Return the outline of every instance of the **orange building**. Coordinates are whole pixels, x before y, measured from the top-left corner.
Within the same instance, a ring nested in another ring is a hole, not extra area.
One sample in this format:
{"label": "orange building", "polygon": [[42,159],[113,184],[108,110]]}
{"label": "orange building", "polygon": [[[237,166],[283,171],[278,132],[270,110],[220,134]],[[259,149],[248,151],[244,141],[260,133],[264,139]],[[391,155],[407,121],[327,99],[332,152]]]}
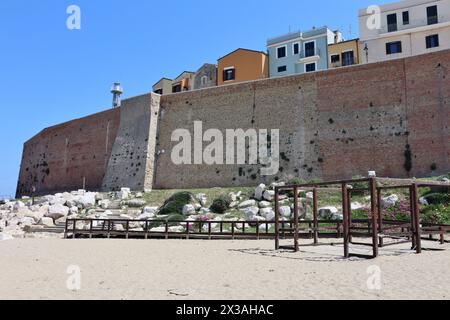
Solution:
{"label": "orange building", "polygon": [[218,60],[218,86],[242,82],[268,78],[268,55],[263,52],[239,48]]}

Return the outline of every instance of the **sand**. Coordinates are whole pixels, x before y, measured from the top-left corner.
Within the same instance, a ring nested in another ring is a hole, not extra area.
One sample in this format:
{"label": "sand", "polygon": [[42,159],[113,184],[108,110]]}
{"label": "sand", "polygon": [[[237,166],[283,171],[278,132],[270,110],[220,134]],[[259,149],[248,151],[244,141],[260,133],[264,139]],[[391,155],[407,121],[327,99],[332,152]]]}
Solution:
{"label": "sand", "polygon": [[[381,256],[375,260],[352,259],[348,260],[342,259],[342,245],[304,246],[299,253],[284,251],[278,252],[273,250],[273,241],[228,241],[164,240],[74,240],[49,239],[17,239],[0,242],[1,270],[0,275],[0,299],[201,299],[348,299],[450,299],[450,246],[429,242],[423,243],[426,249],[446,249],[446,251],[425,251],[420,256],[410,252],[408,244],[381,249]],[[81,290],[68,290],[67,285],[67,268],[72,265],[78,266],[81,273]],[[369,271],[379,269],[381,273],[381,288],[368,287]],[[303,245],[310,242],[302,240]]]}

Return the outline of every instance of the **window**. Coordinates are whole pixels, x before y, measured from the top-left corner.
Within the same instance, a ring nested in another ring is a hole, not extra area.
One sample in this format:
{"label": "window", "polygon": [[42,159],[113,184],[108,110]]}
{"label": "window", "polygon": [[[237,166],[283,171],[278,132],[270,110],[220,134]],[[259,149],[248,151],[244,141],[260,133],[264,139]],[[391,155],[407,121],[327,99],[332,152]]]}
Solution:
{"label": "window", "polygon": [[427,7],[427,15],[428,25],[437,24],[438,22],[438,12],[436,4],[435,6],[433,6]]}
{"label": "window", "polygon": [[285,66],[281,66],[279,67],[278,68],[278,73],[285,72],[287,71],[287,67]]}
{"label": "window", "polygon": [[175,93],[180,92],[182,91],[182,87],[181,84],[177,84],[172,87],[172,92]]}
{"label": "window", "polygon": [[397,42],[386,43],[386,54],[392,54],[401,53],[402,51],[402,45],[401,41],[397,41]]}
{"label": "window", "polygon": [[397,15],[395,14],[391,14],[387,15],[388,32],[394,32],[398,30],[397,25]]}
{"label": "window", "polygon": [[235,69],[233,68],[226,68],[228,69],[224,69],[223,74],[223,80],[226,81],[230,81],[235,80]]}
{"label": "window", "polygon": [[286,46],[282,46],[282,47],[277,48],[277,56],[278,60],[280,58],[286,57],[286,48],[287,48]]}
{"label": "window", "polygon": [[306,64],[305,67],[305,72],[312,72],[316,71],[316,64],[314,63],[309,63],[311,64]]}
{"label": "window", "polygon": [[432,48],[439,47],[439,35],[437,34],[433,35],[431,35],[426,37],[426,48],[428,49]]}
{"label": "window", "polygon": [[298,43],[294,43],[293,46],[293,54],[296,55],[300,53],[300,44]]}
{"label": "window", "polygon": [[345,66],[349,66],[354,64],[354,52],[352,51],[342,52],[342,65]]}
{"label": "window", "polygon": [[310,57],[315,55],[315,42],[309,42],[305,43],[305,57]]}
{"label": "window", "polygon": [[207,85],[208,77],[206,76],[202,76],[201,79],[201,85],[203,86]]}
{"label": "window", "polygon": [[409,13],[410,12],[406,11],[402,13],[403,23],[403,25],[409,25],[410,21],[409,23]]}
{"label": "window", "polygon": [[331,56],[331,63],[336,63],[340,62],[340,55],[338,54],[334,54],[332,55]]}
{"label": "window", "polygon": [[163,93],[163,89],[158,89],[153,92],[160,95],[164,94]]}

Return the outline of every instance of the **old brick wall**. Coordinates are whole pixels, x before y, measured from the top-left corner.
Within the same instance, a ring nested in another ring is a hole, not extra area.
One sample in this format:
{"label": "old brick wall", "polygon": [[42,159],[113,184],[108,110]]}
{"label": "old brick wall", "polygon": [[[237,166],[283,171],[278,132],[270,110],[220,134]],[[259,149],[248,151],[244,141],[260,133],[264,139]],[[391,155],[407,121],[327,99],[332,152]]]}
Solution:
{"label": "old brick wall", "polygon": [[[347,178],[357,175],[366,175],[368,170],[376,170],[379,176],[401,177],[426,176],[450,171],[449,158],[450,147],[449,118],[450,77],[450,50],[388,62],[358,66],[303,75],[252,82],[162,97],[158,149],[165,151],[157,157],[155,188],[213,187],[219,186],[248,185],[293,177],[330,179]],[[221,130],[239,128],[280,129],[281,170],[277,176],[261,177],[256,166],[234,165],[191,165],[175,166],[170,159],[170,152],[176,143],[170,141],[172,131],[181,128],[192,130],[194,121],[203,121],[204,131],[215,127]],[[407,161],[405,150],[411,151],[411,161]],[[412,164],[409,172],[405,167],[406,161]]]}
{"label": "old brick wall", "polygon": [[[297,177],[305,179],[319,178],[324,180],[347,178],[357,175],[366,175],[368,170],[376,170],[379,176],[400,177],[420,177],[450,172],[450,50],[410,58],[294,76],[243,83],[164,96],[150,94],[125,100],[122,113],[118,108],[46,129],[25,144],[17,192],[18,196],[28,194],[34,184],[40,194],[81,188],[85,177],[87,188],[93,190],[103,188],[109,190],[128,186],[134,189],[233,186],[252,186],[260,182],[269,182]],[[193,136],[193,121],[203,121],[203,133],[208,129],[219,129],[224,135],[226,129],[280,129],[280,171],[274,176],[261,176],[257,165],[175,165],[171,159],[171,150],[178,142],[171,142],[171,136],[175,129],[188,129]],[[110,158],[113,145],[115,150]]]}
{"label": "old brick wall", "polygon": [[36,187],[38,194],[46,194],[55,192],[76,190],[82,188],[85,177],[86,188],[90,190],[98,190],[101,186],[119,124],[120,109],[113,109],[45,129],[24,144],[22,160],[17,189],[17,196],[30,195],[32,186]]}

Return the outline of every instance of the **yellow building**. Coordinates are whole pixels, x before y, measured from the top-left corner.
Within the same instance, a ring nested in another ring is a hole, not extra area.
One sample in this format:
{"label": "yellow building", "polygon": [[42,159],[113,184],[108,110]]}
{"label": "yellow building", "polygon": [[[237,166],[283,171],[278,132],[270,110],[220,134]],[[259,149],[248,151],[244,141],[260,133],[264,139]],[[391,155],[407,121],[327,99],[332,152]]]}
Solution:
{"label": "yellow building", "polygon": [[166,78],[162,78],[155,84],[154,84],[152,88],[154,93],[161,94],[159,95],[164,95],[172,93],[172,86],[173,80]]}
{"label": "yellow building", "polygon": [[190,71],[185,71],[178,76],[178,77],[173,80],[172,87],[172,93],[176,93],[184,91],[189,91],[193,89],[194,83],[195,73]]}
{"label": "yellow building", "polygon": [[359,39],[354,39],[352,40],[344,41],[328,45],[328,55],[329,69],[348,66],[358,64],[360,63],[360,58]]}
{"label": "yellow building", "polygon": [[263,52],[239,48],[218,60],[218,86],[241,82],[268,78],[268,55]]}

